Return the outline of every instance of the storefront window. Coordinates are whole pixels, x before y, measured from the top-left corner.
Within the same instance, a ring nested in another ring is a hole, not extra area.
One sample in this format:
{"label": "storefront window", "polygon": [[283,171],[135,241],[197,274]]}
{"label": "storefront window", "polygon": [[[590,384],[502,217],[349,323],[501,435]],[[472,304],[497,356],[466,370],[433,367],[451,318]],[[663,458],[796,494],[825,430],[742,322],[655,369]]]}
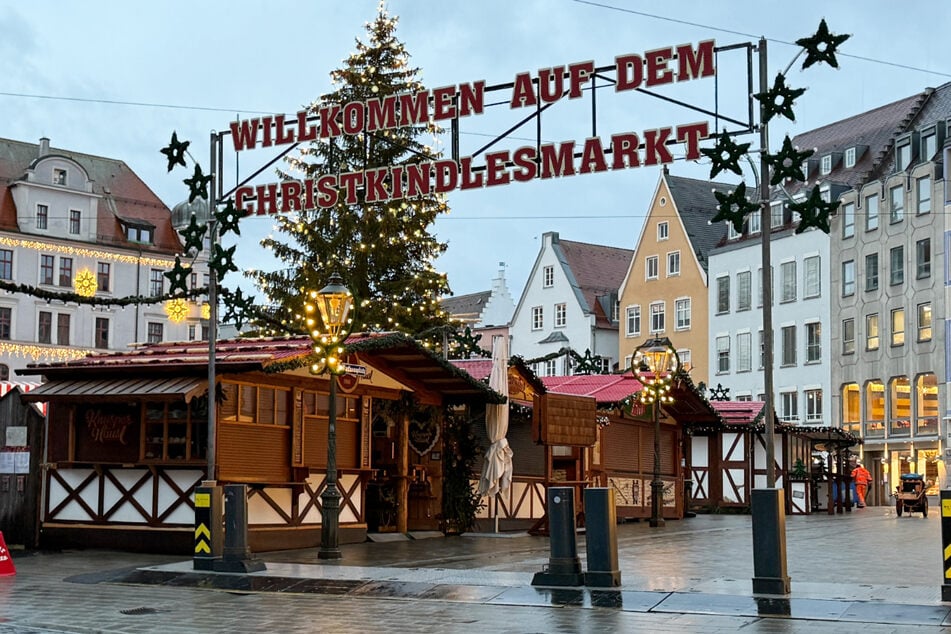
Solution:
{"label": "storefront window", "polygon": [[145,403],[145,415],[142,456],[145,461],[183,461],[204,459],[206,447],[207,417],[207,397],[194,398],[189,404],[182,401],[168,403],[162,402]]}
{"label": "storefront window", "polygon": [[859,385],[852,383],[844,386],[842,392],[842,401],[843,405],[842,420],[842,428],[846,431],[858,436],[861,432],[861,413],[860,409],[861,397]]}
{"label": "storefront window", "polygon": [[889,410],[889,436],[910,436],[911,418],[911,404],[910,383],[908,377],[900,376],[890,379]]}
{"label": "storefront window", "polygon": [[884,386],[882,382],[874,379],[866,384],[865,433],[865,437],[871,437],[880,438],[884,437],[885,400],[884,395]]}
{"label": "storefront window", "polygon": [[932,373],[927,373],[919,376],[916,381],[917,414],[916,419],[916,435],[936,435],[938,431],[938,389],[936,376]]}

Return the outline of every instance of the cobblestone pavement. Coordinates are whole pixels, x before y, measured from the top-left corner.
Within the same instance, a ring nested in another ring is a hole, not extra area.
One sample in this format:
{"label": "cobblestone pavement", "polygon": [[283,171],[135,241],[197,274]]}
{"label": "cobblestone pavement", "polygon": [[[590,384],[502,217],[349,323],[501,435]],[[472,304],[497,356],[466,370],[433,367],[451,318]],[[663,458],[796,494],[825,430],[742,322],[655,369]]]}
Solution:
{"label": "cobblestone pavement", "polygon": [[[752,542],[749,516],[703,515],[652,530],[645,522],[618,526],[619,559],[623,586],[617,591],[533,588],[531,578],[549,562],[549,540],[540,537],[472,535],[452,538],[418,535],[416,540],[344,545],[340,562],[319,562],[314,549],[259,554],[268,570],[248,575],[195,572],[190,561],[175,557],[97,551],[13,552],[18,575],[0,578],[0,632],[408,632],[747,632],[932,632],[950,624],[951,605],[940,602],[943,571],[940,517],[896,517],[892,508],[870,507],[850,514],[787,517],[787,557],[793,590],[786,601],[751,596]],[[585,560],[584,535],[579,535],[578,555]]]}

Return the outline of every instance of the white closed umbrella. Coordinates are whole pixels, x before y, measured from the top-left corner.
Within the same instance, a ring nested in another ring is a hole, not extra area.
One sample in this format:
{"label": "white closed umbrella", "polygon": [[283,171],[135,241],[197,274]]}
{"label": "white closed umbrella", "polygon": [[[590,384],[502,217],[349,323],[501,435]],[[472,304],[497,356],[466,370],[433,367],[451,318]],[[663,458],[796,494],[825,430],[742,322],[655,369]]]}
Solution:
{"label": "white closed umbrella", "polygon": [[[480,479],[479,488],[480,495],[496,496],[508,490],[511,483],[513,470],[512,462],[513,454],[506,437],[509,424],[509,406],[507,402],[499,405],[490,404],[486,408],[486,429],[490,445],[485,455],[482,475]],[[492,368],[488,385],[496,392],[508,397],[508,347],[507,336],[498,336],[493,340]],[[498,527],[498,500],[496,500],[495,519],[497,533]]]}

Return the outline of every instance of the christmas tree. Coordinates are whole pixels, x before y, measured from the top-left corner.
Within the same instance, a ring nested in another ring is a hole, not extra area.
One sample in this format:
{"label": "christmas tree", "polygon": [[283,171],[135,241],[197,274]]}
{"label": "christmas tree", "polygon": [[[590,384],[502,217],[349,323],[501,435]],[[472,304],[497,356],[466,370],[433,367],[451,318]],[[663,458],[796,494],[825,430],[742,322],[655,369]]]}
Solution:
{"label": "christmas tree", "polygon": [[[261,241],[286,266],[278,271],[249,273],[274,306],[281,306],[291,328],[307,291],[321,289],[336,271],[355,297],[353,331],[402,331],[438,345],[441,338],[440,328],[450,321],[437,300],[450,291],[445,274],[435,271],[432,261],[447,248],[429,232],[438,214],[449,211],[442,195],[425,195],[412,199],[367,202],[359,190],[356,203],[348,204],[342,190],[334,207],[276,217],[278,234]],[[440,158],[424,140],[434,139],[439,130],[430,123],[314,140],[286,159],[280,176],[297,179],[316,178],[323,174],[397,166]],[[356,39],[356,49],[331,76],[335,89],[307,107],[312,114],[335,104],[362,103],[392,95],[421,92],[420,70],[409,66],[409,55],[395,34],[398,18],[389,16],[381,1],[375,21],[367,24],[368,43]]]}

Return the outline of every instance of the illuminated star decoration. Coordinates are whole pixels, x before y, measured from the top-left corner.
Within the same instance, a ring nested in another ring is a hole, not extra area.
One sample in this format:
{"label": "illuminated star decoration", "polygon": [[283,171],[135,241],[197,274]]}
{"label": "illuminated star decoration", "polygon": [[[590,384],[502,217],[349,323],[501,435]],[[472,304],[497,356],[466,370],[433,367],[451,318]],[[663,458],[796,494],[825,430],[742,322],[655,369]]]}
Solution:
{"label": "illuminated star decoration", "polygon": [[806,177],[802,167],[803,161],[814,154],[814,150],[808,150],[804,152],[798,152],[792,144],[791,138],[787,135],[784,139],[781,150],[775,154],[767,154],[765,159],[772,168],[773,172],[770,181],[770,185],[777,185],[787,178],[799,181],[804,181]]}
{"label": "illuminated star decoration", "polygon": [[185,229],[179,230],[179,234],[185,238],[184,251],[187,255],[194,247],[196,254],[202,250],[204,236],[207,231],[207,225],[203,224],[199,225],[196,216],[192,214],[189,225]]}
{"label": "illuminated star decoration", "polygon": [[177,163],[186,168],[185,154],[190,143],[189,141],[181,142],[177,139],[177,133],[173,132],[170,143],[168,146],[159,151],[166,155],[168,160],[168,172],[170,172]]}
{"label": "illuminated star decoration", "polygon": [[481,334],[473,335],[469,326],[466,327],[462,334],[457,331],[452,335],[456,344],[456,352],[461,358],[470,359],[473,353],[484,357],[484,352],[479,345]]}
{"label": "illuminated star decoration", "polygon": [[200,165],[196,164],[192,178],[184,179],[183,182],[189,186],[190,192],[188,202],[193,202],[195,198],[200,197],[206,201],[208,198],[208,185],[212,177],[203,175]]}
{"label": "illuminated star decoration", "polygon": [[240,235],[239,224],[240,219],[248,214],[243,210],[240,210],[235,207],[233,199],[229,199],[225,207],[214,214],[219,226],[218,236],[223,236],[230,231],[236,235]]}
{"label": "illuminated star decoration", "polygon": [[794,100],[805,92],[806,88],[793,89],[786,85],[784,75],[780,72],[776,77],[773,87],[764,92],[754,94],[754,98],[761,102],[763,110],[763,124],[768,123],[776,114],[781,114],[791,121],[796,121],[792,108]]}
{"label": "illuminated star decoration", "polygon": [[713,192],[719,204],[717,215],[713,217],[712,222],[717,222],[725,220],[731,222],[736,232],[741,234],[744,219],[747,214],[758,209],[757,205],[752,203],[747,199],[746,192],[746,184],[741,181],[733,191],[728,194],[724,194],[718,191]]}
{"label": "illuminated star decoration", "polygon": [[730,399],[729,394],[730,388],[722,386],[719,382],[716,388],[710,388],[711,395],[709,400],[714,401],[729,401]]}
{"label": "illuminated star decoration", "polygon": [[822,19],[816,33],[812,37],[796,39],[796,44],[803,47],[806,51],[807,55],[802,67],[803,70],[816,63],[825,62],[835,69],[839,67],[835,56],[836,48],[848,39],[851,35],[835,35],[829,32],[826,21]]}
{"label": "illuminated star decoration", "polygon": [[710,179],[714,178],[722,171],[729,170],[742,177],[742,173],[739,163],[750,147],[750,143],[736,144],[725,130],[717,138],[716,146],[712,148],[701,148],[699,152],[711,159]]}
{"label": "illuminated star decoration", "polygon": [[224,250],[220,245],[215,244],[213,248],[213,255],[212,260],[209,265],[216,273],[220,282],[230,270],[236,272],[239,270],[233,261],[234,253],[236,249],[236,245]]}
{"label": "illuminated star decoration", "polygon": [[799,234],[809,227],[815,227],[827,234],[830,234],[829,215],[839,207],[839,202],[827,202],[822,199],[819,187],[815,186],[806,200],[800,203],[792,203],[788,206],[791,210],[800,214],[800,222],[794,233]]}
{"label": "illuminated star decoration", "polygon": [[172,269],[163,274],[170,280],[169,294],[174,294],[178,289],[183,293],[188,293],[187,282],[191,269],[182,266],[180,258],[176,256],[174,265]]}

